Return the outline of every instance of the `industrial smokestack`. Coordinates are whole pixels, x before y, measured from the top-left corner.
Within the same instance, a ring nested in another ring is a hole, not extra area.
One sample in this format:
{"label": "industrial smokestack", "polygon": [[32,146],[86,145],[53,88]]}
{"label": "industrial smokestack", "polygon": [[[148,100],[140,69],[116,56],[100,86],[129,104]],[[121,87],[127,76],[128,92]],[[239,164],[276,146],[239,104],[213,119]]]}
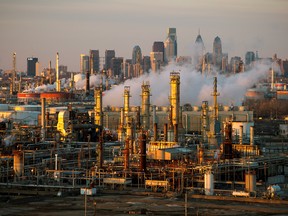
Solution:
{"label": "industrial smokestack", "polygon": [[61,80],[58,78],[60,77],[59,70],[59,54],[57,51],[56,58],[56,91],[59,92],[61,91]]}
{"label": "industrial smokestack", "polygon": [[51,66],[51,59],[49,62],[49,82],[50,86],[52,83],[52,79]]}
{"label": "industrial smokestack", "polygon": [[98,162],[98,167],[100,170],[103,166],[103,135],[104,131],[103,128],[100,134],[99,140],[98,151],[98,157],[97,164]]}
{"label": "industrial smokestack", "polygon": [[170,75],[170,99],[171,111],[172,125],[179,124],[179,119],[180,101],[180,73],[178,72],[171,72]]}
{"label": "industrial smokestack", "polygon": [[46,123],[45,119],[46,109],[46,100],[47,99],[43,98],[41,100],[41,129],[42,139],[45,140],[46,136]]}
{"label": "industrial smokestack", "polygon": [[217,91],[217,77],[214,77],[214,82],[213,93],[210,95],[213,96],[214,101],[213,108],[213,116],[214,120],[218,120],[218,105],[217,98],[220,94]]}
{"label": "industrial smokestack", "polygon": [[87,97],[90,93],[90,73],[88,70],[86,73],[86,95]]}
{"label": "industrial smokestack", "polygon": [[250,145],[254,145],[254,127],[252,126],[250,126]]}
{"label": "industrial smokestack", "polygon": [[10,90],[10,94],[12,95],[14,94],[16,90],[15,90],[16,88],[15,87],[16,71],[16,53],[13,53],[13,67],[11,85]]}

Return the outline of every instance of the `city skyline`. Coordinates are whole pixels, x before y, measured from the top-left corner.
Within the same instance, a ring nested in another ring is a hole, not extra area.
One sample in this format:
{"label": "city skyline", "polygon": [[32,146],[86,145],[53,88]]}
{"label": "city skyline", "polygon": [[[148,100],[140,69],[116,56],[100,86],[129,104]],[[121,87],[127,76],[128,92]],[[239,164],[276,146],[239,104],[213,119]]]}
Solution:
{"label": "city skyline", "polygon": [[256,0],[252,2],[247,0],[205,0],[200,2],[192,0],[170,1],[161,0],[156,2],[148,1],[119,0],[78,1],[80,0],[42,1],[30,0],[24,1],[16,0],[12,1],[0,0],[0,25],[1,29],[0,44],[0,69],[8,70],[12,68],[12,58],[13,52],[17,52],[17,61],[16,66],[18,71],[26,71],[27,67],[26,62],[27,57],[37,57],[42,68],[48,67],[49,61],[52,60],[52,67],[55,67],[56,52],[59,52],[60,60],[59,65],[67,65],[69,71],[80,71],[79,57],[81,53],[89,55],[89,49],[99,50],[101,58],[105,56],[105,50],[115,50],[116,57],[132,58],[132,51],[134,46],[139,45],[143,55],[149,56],[154,41],[165,41],[167,29],[171,27],[177,29],[178,56],[192,56],[193,48],[199,29],[207,52],[212,52],[214,37],[219,36],[222,42],[222,51],[229,54],[229,59],[234,56],[240,56],[243,60],[247,51],[258,51],[260,57],[271,57],[275,52],[281,59],[287,59],[288,44],[286,40],[288,21],[288,2],[281,0]]}

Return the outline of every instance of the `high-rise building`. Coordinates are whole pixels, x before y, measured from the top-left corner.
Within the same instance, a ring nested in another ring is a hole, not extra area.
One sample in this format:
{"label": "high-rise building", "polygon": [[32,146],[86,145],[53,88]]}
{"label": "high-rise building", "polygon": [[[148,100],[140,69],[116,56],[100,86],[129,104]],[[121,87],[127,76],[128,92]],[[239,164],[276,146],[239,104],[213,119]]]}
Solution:
{"label": "high-rise building", "polygon": [[219,68],[221,67],[222,61],[222,45],[221,40],[218,36],[214,39],[213,48],[213,54],[212,52],[213,58],[213,65]]}
{"label": "high-rise building", "polygon": [[157,72],[164,63],[163,58],[163,52],[150,52],[150,56],[151,68],[153,72]]}
{"label": "high-rise building", "polygon": [[164,50],[165,58],[165,62],[168,62],[176,59],[177,55],[177,43],[176,28],[168,28],[167,33],[167,37],[164,43]]}
{"label": "high-rise building", "polygon": [[143,70],[144,74],[145,72],[149,72],[150,68],[151,70],[151,65],[150,56],[143,56],[143,61],[142,59],[143,65]]}
{"label": "high-rise building", "polygon": [[123,69],[123,73],[124,79],[128,79],[132,78],[133,74],[133,70],[132,59],[126,59],[124,63]]}
{"label": "high-rise building", "polygon": [[246,65],[250,65],[251,63],[255,61],[255,53],[252,51],[248,51],[247,53],[246,51],[245,58],[245,63]]}
{"label": "high-rise building", "polygon": [[114,57],[115,59],[115,50],[105,50],[105,66],[104,68],[105,70],[112,69],[111,65],[111,61]]}
{"label": "high-rise building", "polygon": [[142,65],[142,55],[141,48],[137,45],[135,46],[134,47],[132,53],[132,64],[137,64],[137,63],[141,65]]}
{"label": "high-rise building", "polygon": [[80,54],[80,72],[85,74],[87,71],[90,71],[89,62],[89,56],[84,54]]}
{"label": "high-rise building", "polygon": [[90,64],[91,64],[90,66],[92,70],[91,69],[91,73],[98,73],[100,70],[100,63],[99,50],[90,50]]}
{"label": "high-rise building", "polygon": [[165,51],[164,44],[162,41],[156,41],[155,43],[154,41],[152,48],[152,52],[161,52],[163,56],[162,62],[163,61],[164,63],[164,59],[165,53],[164,55]]}
{"label": "high-rise building", "polygon": [[30,57],[28,58],[27,59],[27,76],[32,77],[34,77],[36,74],[36,63],[38,62],[38,58]]}
{"label": "high-rise building", "polygon": [[120,77],[118,78],[122,77],[123,73],[122,73],[123,57],[115,57],[111,59],[111,68],[109,69],[112,69],[112,75],[115,77]]}
{"label": "high-rise building", "polygon": [[199,33],[195,41],[193,48],[193,57],[192,62],[194,66],[197,71],[202,71],[204,67],[203,63],[204,64],[206,64],[205,59],[204,52],[205,54],[205,49],[203,41],[201,36],[199,31]]}

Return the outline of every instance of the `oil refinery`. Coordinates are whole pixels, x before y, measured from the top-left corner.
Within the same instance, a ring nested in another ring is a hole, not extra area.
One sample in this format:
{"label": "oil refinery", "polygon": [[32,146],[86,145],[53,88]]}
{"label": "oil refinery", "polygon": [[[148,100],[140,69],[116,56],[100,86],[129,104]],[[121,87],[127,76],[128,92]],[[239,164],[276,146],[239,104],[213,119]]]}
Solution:
{"label": "oil refinery", "polygon": [[[67,88],[63,88],[56,70],[56,91],[29,92],[29,91],[12,94],[10,100],[15,103],[0,104],[1,130],[1,165],[0,186],[2,194],[45,195],[83,194],[94,195],[112,191],[123,191],[159,194],[177,197],[185,194],[190,198],[206,198],[218,196],[222,199],[242,199],[246,202],[258,200],[270,202],[275,199],[287,202],[288,147],[286,138],[273,138],[256,134],[253,113],[244,106],[231,106],[218,104],[218,97],[222,94],[218,90],[217,76],[213,78],[210,87],[212,105],[203,100],[201,106],[187,104],[181,105],[180,100],[181,72],[170,71],[170,79],[169,106],[160,106],[151,103],[151,88],[158,88],[147,81],[141,84],[140,105],[131,107],[131,87],[123,84],[122,95],[123,106],[103,106],[103,98],[109,90],[103,84],[103,77],[100,84],[91,89],[89,84],[90,72],[86,73],[85,90],[75,90],[73,81]],[[16,81],[11,83],[13,93],[16,88]],[[59,57],[57,52],[57,63]]]}

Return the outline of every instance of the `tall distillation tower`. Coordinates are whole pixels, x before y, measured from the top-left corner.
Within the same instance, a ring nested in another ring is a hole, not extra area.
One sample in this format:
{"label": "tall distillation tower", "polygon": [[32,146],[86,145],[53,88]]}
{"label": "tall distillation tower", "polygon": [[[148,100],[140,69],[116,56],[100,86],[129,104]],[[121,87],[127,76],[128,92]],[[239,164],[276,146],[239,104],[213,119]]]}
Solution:
{"label": "tall distillation tower", "polygon": [[145,131],[149,130],[150,126],[150,95],[151,97],[150,91],[150,87],[149,82],[144,83],[144,81],[141,87],[142,87],[142,95],[141,93],[142,103],[141,109],[142,121],[143,128]]}
{"label": "tall distillation tower", "polygon": [[61,80],[58,78],[60,77],[59,72],[59,54],[57,51],[56,58],[56,91],[59,92],[61,91]]}
{"label": "tall distillation tower", "polygon": [[13,56],[13,67],[12,76],[12,80],[10,90],[10,94],[13,95],[16,91],[15,83],[16,77],[16,54],[14,51]]}
{"label": "tall distillation tower", "polygon": [[95,108],[95,124],[101,126],[103,126],[103,120],[102,103],[102,85],[101,85],[97,87],[96,87],[94,92]]}
{"label": "tall distillation tower", "polygon": [[170,97],[171,115],[171,119],[170,119],[172,126],[174,130],[174,141],[177,142],[178,140],[178,131],[179,119],[180,101],[180,73],[178,72],[171,72],[170,75]]}

